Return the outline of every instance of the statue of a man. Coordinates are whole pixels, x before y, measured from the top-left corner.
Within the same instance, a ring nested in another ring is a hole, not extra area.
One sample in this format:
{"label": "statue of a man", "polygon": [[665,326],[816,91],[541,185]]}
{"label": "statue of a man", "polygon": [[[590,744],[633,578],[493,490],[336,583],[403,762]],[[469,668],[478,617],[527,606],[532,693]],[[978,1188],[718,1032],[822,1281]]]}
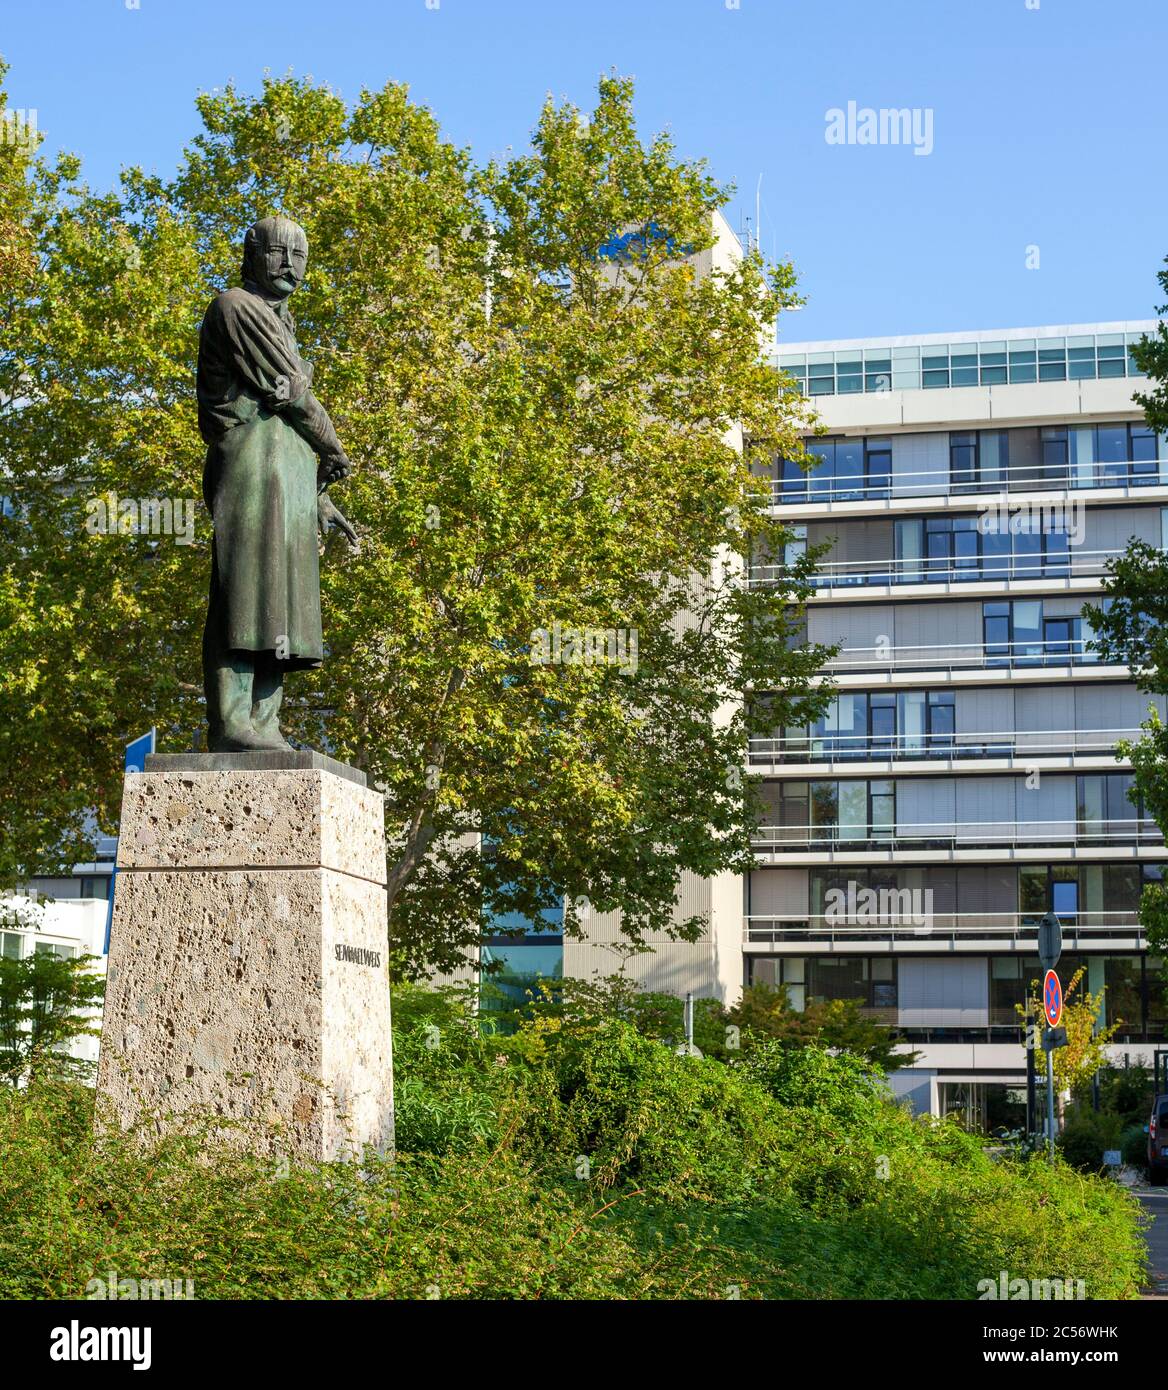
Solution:
{"label": "statue of a man", "polygon": [[197,374],[198,424],[207,447],[203,493],[214,522],[210,599],[202,649],[210,750],[232,752],[289,748],[278,726],[284,673],[318,666],[323,659],[319,578],[318,509],[321,522],[340,518],[322,490],[351,471],[330,418],[311,390],[312,367],[300,358],[286,301],[305,276],[308,246],[303,228],[281,215],[259,221],[246,233],[241,286],[219,294],[208,308],[201,327]]}

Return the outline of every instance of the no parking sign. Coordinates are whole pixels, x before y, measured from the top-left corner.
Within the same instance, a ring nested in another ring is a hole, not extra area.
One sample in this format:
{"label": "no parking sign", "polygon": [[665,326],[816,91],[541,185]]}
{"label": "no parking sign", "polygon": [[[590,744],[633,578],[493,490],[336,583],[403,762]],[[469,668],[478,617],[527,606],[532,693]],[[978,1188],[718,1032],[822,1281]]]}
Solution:
{"label": "no parking sign", "polygon": [[1063,1005],[1063,994],[1059,977],[1053,969],[1049,969],[1045,974],[1043,989],[1043,1003],[1044,1011],[1048,1025],[1053,1029],[1060,1024]]}

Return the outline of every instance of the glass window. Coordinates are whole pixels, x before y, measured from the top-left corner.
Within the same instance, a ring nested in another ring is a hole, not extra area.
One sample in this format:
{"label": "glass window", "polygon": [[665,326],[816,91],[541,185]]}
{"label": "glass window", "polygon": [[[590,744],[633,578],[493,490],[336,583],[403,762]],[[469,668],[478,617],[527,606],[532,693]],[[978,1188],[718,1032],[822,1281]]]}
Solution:
{"label": "glass window", "polygon": [[1016,601],[1011,605],[1012,639],[1015,658],[1041,659],[1042,621],[1042,601]]}
{"label": "glass window", "polygon": [[949,437],[950,463],[950,476],[953,487],[963,487],[977,484],[977,432],[952,432]]}
{"label": "glass window", "polygon": [[864,445],[864,454],[869,490],[888,489],[891,480],[892,460],[891,440],[885,439],[868,439]]}
{"label": "glass window", "polygon": [[929,729],[929,751],[935,755],[944,756],[951,754],[954,745],[955,733],[955,697],[952,691],[929,692],[927,705]]}
{"label": "glass window", "polygon": [[1043,475],[1047,481],[1065,482],[1068,474],[1068,433],[1066,427],[1044,427],[1041,431],[1041,459]]}
{"label": "glass window", "polygon": [[873,756],[888,756],[894,751],[896,731],[896,695],[889,693],[881,693],[870,696],[870,747]]}
{"label": "glass window", "polygon": [[1022,865],[1019,870],[1019,911],[1024,919],[1023,925],[1033,925],[1049,910],[1048,891],[1048,870],[1046,866],[1032,865]]}
{"label": "glass window", "polygon": [[898,717],[902,748],[908,753],[918,753],[924,751],[926,744],[926,702],[925,691],[905,691],[898,695]]}
{"label": "glass window", "polygon": [[806,838],[809,821],[809,786],[808,782],[782,781],[779,785],[778,813],[779,839],[785,841],[800,841]]}
{"label": "glass window", "polygon": [[1006,603],[983,603],[983,637],[986,661],[1008,660],[1010,656],[1010,605]]}
{"label": "glass window", "polygon": [[839,820],[839,794],[836,782],[817,781],[810,784],[811,837],[815,842],[829,841],[835,838],[835,830]]}
{"label": "glass window", "polygon": [[922,519],[897,520],[894,524],[895,552],[898,574],[905,583],[922,578],[925,567],[920,563],[923,555],[924,528]]}
{"label": "glass window", "polygon": [[1157,436],[1146,424],[1138,423],[1130,425],[1130,437],[1131,481],[1139,483],[1156,482],[1159,474]]}
{"label": "glass window", "polygon": [[870,786],[870,819],[872,838],[877,839],[890,837],[894,833],[896,821],[895,806],[895,783],[891,780],[873,780]]}
{"label": "glass window", "polygon": [[868,813],[867,796],[868,784],[863,781],[840,781],[838,790],[839,800],[839,837],[841,841],[864,840],[868,838]]}
{"label": "glass window", "polygon": [[1052,911],[1062,920],[1076,917],[1078,912],[1078,882],[1070,880],[1052,882]]}

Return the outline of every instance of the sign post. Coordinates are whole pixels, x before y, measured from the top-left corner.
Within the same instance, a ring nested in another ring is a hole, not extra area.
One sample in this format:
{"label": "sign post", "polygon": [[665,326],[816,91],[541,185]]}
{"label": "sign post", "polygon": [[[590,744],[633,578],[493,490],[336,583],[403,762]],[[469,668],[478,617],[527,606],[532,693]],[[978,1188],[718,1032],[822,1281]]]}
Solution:
{"label": "sign post", "polygon": [[1066,1045],[1066,1032],[1059,1027],[1063,1005],[1063,995],[1060,980],[1053,968],[1048,968],[1043,982],[1043,1008],[1048,1027],[1045,1031],[1043,1042],[1047,1057],[1047,1108],[1048,1130],[1048,1154],[1052,1161],[1054,1157],[1055,1137],[1053,1053],[1056,1047]]}
{"label": "sign post", "polygon": [[[155,752],[156,729],[152,727],[149,732],[134,740],[126,746],[124,762],[125,771],[143,772],[145,768],[145,757]],[[116,860],[110,879],[107,912],[107,919],[103,954],[109,955],[115,886],[117,869]]]}
{"label": "sign post", "polygon": [[1061,925],[1057,916],[1052,912],[1046,914],[1041,920],[1038,930],[1038,953],[1043,971],[1051,971],[1056,967],[1061,954],[1062,940]]}
{"label": "sign post", "polygon": [[[1056,914],[1047,911],[1039,923],[1037,944],[1040,963],[1044,972],[1052,972],[1057,964],[1061,954],[1062,942],[1061,924]],[[1053,1155],[1053,1068],[1050,1030],[1049,1026],[1044,1032],[1043,1047],[1047,1054],[1048,1122],[1048,1143],[1050,1151]],[[1028,1083],[1032,1086],[1034,1082],[1033,1066],[1034,1058],[1032,1041],[1028,1054]],[[1032,1100],[1029,1114],[1033,1115],[1034,1107]]]}

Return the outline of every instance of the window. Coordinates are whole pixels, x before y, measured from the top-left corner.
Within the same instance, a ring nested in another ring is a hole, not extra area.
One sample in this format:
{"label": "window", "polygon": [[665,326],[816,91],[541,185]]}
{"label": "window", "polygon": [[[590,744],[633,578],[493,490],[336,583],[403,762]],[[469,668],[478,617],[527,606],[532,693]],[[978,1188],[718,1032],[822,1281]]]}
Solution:
{"label": "window", "polygon": [[[839,820],[839,791],[836,783],[825,781],[810,782],[810,839],[815,843],[830,842],[836,838],[836,831]],[[807,838],[807,830],[800,838]]]}
{"label": "window", "polygon": [[979,536],[976,526],[976,519],[972,517],[927,518],[925,525],[926,578],[940,581],[978,577],[979,561]]}
{"label": "window", "polygon": [[1130,425],[1130,436],[1131,482],[1139,484],[1156,483],[1159,479],[1158,440],[1155,432],[1141,422]]}
{"label": "window", "polygon": [[887,439],[870,439],[865,442],[865,460],[867,484],[870,491],[886,490],[890,487],[892,466],[892,454],[891,441]]}
{"label": "window", "polygon": [[865,781],[843,781],[838,784],[838,808],[839,814],[838,835],[839,841],[865,841],[868,837],[869,816],[868,785]]}
{"label": "window", "polygon": [[777,838],[782,841],[801,841],[806,838],[809,821],[809,784],[804,781],[783,781],[778,784],[777,824],[778,828]]}
{"label": "window", "polygon": [[866,957],[814,956],[805,960],[806,997],[808,1001],[851,1000],[862,1009],[890,1024],[896,1023],[897,991],[897,963],[895,959],[881,957],[870,959]]}
{"label": "window", "polygon": [[952,485],[958,488],[976,485],[978,480],[978,437],[976,431],[950,433],[949,440],[950,462],[950,476]]}
{"label": "window", "polygon": [[1072,659],[1080,653],[1082,648],[1081,631],[1081,619],[1077,617],[1044,618],[1043,625],[1043,647],[1045,658],[1052,661]]}
{"label": "window", "polygon": [[1113,842],[1121,842],[1127,838],[1135,838],[1140,811],[1126,793],[1135,785],[1131,774],[1107,774],[1079,775],[1076,780],[1078,829],[1080,836],[1096,837]]}
{"label": "window", "polygon": [[839,758],[862,757],[865,751],[868,725],[868,698],[866,694],[838,694],[825,712],[812,726],[811,754],[816,757],[825,755]]}
{"label": "window", "polygon": [[805,1005],[804,962],[803,958],[781,957],[749,956],[750,985],[764,983],[774,988],[785,987],[791,1009],[802,1012]]}
{"label": "window", "polygon": [[986,664],[1008,664],[1011,660],[1016,663],[1036,664],[1042,660],[1042,600],[1020,600],[1011,602],[983,603],[983,636]]}
{"label": "window", "polygon": [[869,785],[869,815],[870,837],[875,840],[889,838],[895,833],[896,817],[895,783],[891,779],[873,780]]}
{"label": "window", "polygon": [[882,692],[871,696],[869,702],[869,721],[868,730],[870,755],[874,757],[889,756],[895,752],[897,725],[896,695]]}
{"label": "window", "polygon": [[1042,427],[1040,435],[1040,449],[1042,469],[1042,475],[1045,481],[1053,483],[1065,483],[1068,477],[1069,451],[1068,431],[1066,427]]}
{"label": "window", "polygon": [[901,734],[901,746],[908,756],[950,756],[953,752],[955,728],[955,696],[952,690],[940,691],[905,691],[897,696],[899,726]]}

